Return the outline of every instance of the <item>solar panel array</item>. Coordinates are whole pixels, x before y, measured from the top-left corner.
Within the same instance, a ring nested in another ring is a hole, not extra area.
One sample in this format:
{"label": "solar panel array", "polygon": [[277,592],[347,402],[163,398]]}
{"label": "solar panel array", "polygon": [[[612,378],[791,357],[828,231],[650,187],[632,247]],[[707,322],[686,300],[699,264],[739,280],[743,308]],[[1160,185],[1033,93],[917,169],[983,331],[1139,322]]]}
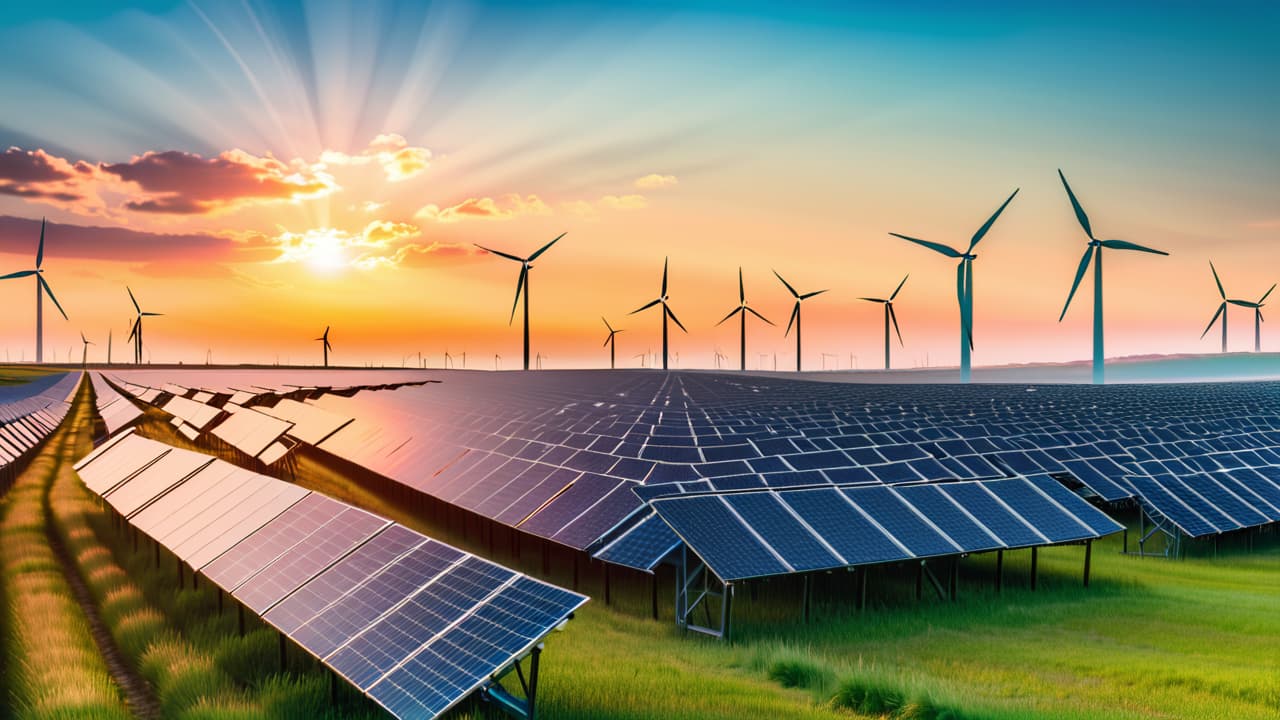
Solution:
{"label": "solar panel array", "polygon": [[75,465],[87,487],[132,523],[399,718],[433,718],[496,679],[587,601],[585,597],[533,579],[336,500],[204,455],[166,445],[128,432],[116,436]]}
{"label": "solar panel array", "polygon": [[1108,502],[1135,500],[1154,518],[1167,518],[1186,534],[1197,536],[1276,521],[1275,468],[1280,466],[1280,385],[1272,383],[1088,386],[846,384],[717,373],[553,372],[535,373],[418,373],[417,377],[441,382],[392,390],[290,400],[277,415],[313,427],[302,441],[419,491],[533,535],[630,567],[650,569],[682,541],[656,510],[661,498],[803,489],[967,483],[1050,476],[1085,497]]}
{"label": "solar panel array", "polygon": [[43,375],[20,385],[0,386],[0,471],[9,472],[58,426],[66,415],[79,384],[80,372]]}

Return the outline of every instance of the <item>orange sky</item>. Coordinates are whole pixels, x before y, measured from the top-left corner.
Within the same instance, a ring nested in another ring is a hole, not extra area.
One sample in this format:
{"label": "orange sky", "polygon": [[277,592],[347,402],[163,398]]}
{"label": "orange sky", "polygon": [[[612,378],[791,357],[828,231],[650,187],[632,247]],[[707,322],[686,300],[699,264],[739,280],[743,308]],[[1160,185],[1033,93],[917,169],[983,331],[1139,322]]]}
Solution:
{"label": "orange sky", "polygon": [[[575,28],[557,54],[541,54],[558,21],[502,9],[431,19],[396,64],[370,53],[364,19],[326,17],[306,27],[339,57],[315,59],[301,76],[269,53],[290,47],[266,23],[266,46],[211,8],[203,20],[188,8],[155,15],[17,23],[0,35],[27,74],[0,73],[0,86],[65,109],[55,114],[8,102],[0,113],[0,138],[15,147],[0,157],[0,274],[29,268],[42,215],[49,217],[45,275],[72,318],[66,322],[46,305],[46,355],[80,357],[79,332],[96,342],[90,357],[104,360],[108,330],[119,362],[133,313],[124,286],[161,317],[147,320],[146,342],[154,362],[241,362],[319,362],[318,334],[330,324],[334,363],[398,365],[417,351],[438,366],[444,351],[468,351],[470,367],[517,366],[520,323],[508,325],[518,266],[474,251],[473,242],[522,255],[567,232],[532,272],[533,352],[546,354],[545,367],[598,366],[607,362],[601,314],[619,327],[619,364],[660,345],[658,313],[626,314],[656,296],[664,256],[671,257],[671,306],[691,332],[672,336],[682,367],[711,367],[716,348],[737,362],[737,321],[713,327],[736,303],[737,267],[744,267],[748,300],[780,327],[749,323],[749,367],[777,352],[779,368],[794,366],[794,342],[781,336],[792,304],[772,269],[802,290],[831,289],[804,305],[805,367],[878,367],[883,355],[882,310],[856,297],[887,294],[910,271],[896,306],[906,346],[893,348],[897,367],[958,362],[958,322],[952,261],[887,235],[891,231],[960,246],[1016,186],[1023,189],[977,250],[974,364],[1086,359],[1091,335],[1091,277],[1062,324],[1056,321],[1085,242],[1055,172],[1062,166],[1102,238],[1119,238],[1166,250],[1170,258],[1109,251],[1106,267],[1107,355],[1216,351],[1217,331],[1198,339],[1219,301],[1207,263],[1213,258],[1232,297],[1255,299],[1280,277],[1277,150],[1260,92],[1276,52],[1245,37],[1212,57],[1173,57],[1198,18],[1166,18],[1118,64],[1060,62],[1044,38],[1090,38],[1099,30],[1017,20],[990,39],[923,24],[898,33],[863,25],[855,13],[830,28],[787,18],[673,13],[633,28],[629,15]],[[27,278],[0,282],[0,349],[11,360],[33,356],[33,283]],[[144,62],[125,37],[184,47],[165,63]],[[1252,349],[1251,312],[1230,309],[1231,349]],[[39,43],[84,41],[77,52],[53,62],[38,59]],[[701,42],[707,27],[737,29],[717,56]]]}

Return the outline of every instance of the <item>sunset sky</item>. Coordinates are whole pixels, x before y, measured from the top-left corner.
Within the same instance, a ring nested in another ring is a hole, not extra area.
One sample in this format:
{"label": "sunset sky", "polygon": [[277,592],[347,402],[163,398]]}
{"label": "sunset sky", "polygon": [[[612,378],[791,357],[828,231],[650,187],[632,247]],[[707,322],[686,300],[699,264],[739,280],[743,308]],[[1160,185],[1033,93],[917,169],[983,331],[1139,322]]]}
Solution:
{"label": "sunset sky", "polygon": [[[749,302],[778,325],[748,324],[749,366],[777,352],[779,368],[794,366],[794,341],[782,335],[792,304],[774,269],[802,291],[831,289],[804,305],[805,368],[882,364],[882,309],[857,297],[885,296],[910,272],[896,305],[906,347],[893,349],[898,367],[959,362],[954,261],[888,235],[892,231],[960,247],[1015,188],[1022,190],[976,252],[974,365],[1085,359],[1090,354],[1092,281],[1087,279],[1064,322],[1057,320],[1086,241],[1055,172],[1061,166],[1101,236],[1168,250],[1170,257],[1109,251],[1106,264],[1107,356],[1217,351],[1220,335],[1199,336],[1220,302],[1208,265],[1214,261],[1230,296],[1254,301],[1280,278],[1280,4],[1098,1],[1049,4],[676,2],[540,3],[369,2],[356,11],[331,2],[59,2],[6,5],[0,24],[0,274],[31,268],[42,215],[48,218],[45,275],[71,320],[45,304],[45,359],[79,357],[82,330],[100,361],[111,330],[116,361],[129,360],[130,288],[149,312],[146,341],[154,362],[266,362],[319,363],[319,334],[332,324],[333,363],[392,365],[467,351],[469,367],[518,366],[521,321],[508,325],[519,265],[475,250],[473,242],[523,256],[567,231],[531,272],[533,349],[549,367],[606,365],[604,315],[618,328],[619,365],[661,345],[659,313],[626,314],[657,296],[664,256],[670,256],[671,306],[691,332],[672,336],[682,367],[711,367],[717,347],[737,366],[737,323],[714,326],[737,302],[737,268],[743,266]],[[0,283],[0,360],[34,356],[34,282],[25,278]],[[1253,349],[1252,312],[1230,309],[1231,349]],[[1263,349],[1280,350],[1280,323],[1263,328]]]}

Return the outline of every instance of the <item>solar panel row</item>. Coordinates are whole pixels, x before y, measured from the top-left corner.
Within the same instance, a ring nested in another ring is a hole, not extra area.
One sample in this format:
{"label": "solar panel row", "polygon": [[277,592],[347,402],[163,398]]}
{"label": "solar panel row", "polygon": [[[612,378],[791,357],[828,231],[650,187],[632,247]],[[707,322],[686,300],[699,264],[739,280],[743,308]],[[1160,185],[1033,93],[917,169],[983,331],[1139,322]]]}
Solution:
{"label": "solar panel row", "polygon": [[102,377],[100,373],[89,373],[95,396],[95,405],[98,413],[105,425],[108,435],[114,434],[142,416],[143,412],[133,403],[123,396]]}
{"label": "solar panel row", "polygon": [[115,437],[75,465],[84,483],[141,531],[150,536],[400,718],[432,718],[494,680],[587,601],[585,597],[535,580],[451,547],[350,505],[191,451],[170,447],[127,431]]}
{"label": "solar panel row", "polygon": [[657,513],[723,581],[987,551],[1091,540],[1123,528],[1046,475],[1026,478],[888,487],[884,486],[751,491],[739,493],[674,496],[656,499],[652,504]]}

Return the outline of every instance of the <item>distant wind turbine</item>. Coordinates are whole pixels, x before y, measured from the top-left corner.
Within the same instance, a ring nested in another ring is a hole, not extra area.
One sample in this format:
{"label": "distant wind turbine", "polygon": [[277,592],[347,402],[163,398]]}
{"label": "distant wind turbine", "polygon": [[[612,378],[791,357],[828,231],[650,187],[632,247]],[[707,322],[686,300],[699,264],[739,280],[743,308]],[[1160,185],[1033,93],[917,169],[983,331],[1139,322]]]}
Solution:
{"label": "distant wind turbine", "polygon": [[328,366],[328,355],[332,348],[331,344],[328,338],[331,326],[326,326],[322,336],[313,339],[313,341],[322,342],[323,358],[323,366],[327,368]]}
{"label": "distant wind turbine", "polygon": [[614,329],[602,315],[602,321],[608,330],[608,335],[603,344],[609,346],[610,350],[610,368],[615,370],[616,366],[615,362],[616,352],[616,335],[625,330],[621,329]]}
{"label": "distant wind turbine", "polygon": [[113,331],[109,330],[108,342],[107,355],[107,365],[110,366],[112,362],[112,332]]}
{"label": "distant wind turbine", "polygon": [[858,299],[865,301],[883,304],[884,310],[885,370],[891,369],[891,357],[890,326],[891,322],[900,342],[900,346],[904,346],[900,330],[893,307],[893,302],[907,280],[909,273],[903,279],[888,299],[864,297]]}
{"label": "distant wind turbine", "polygon": [[516,309],[520,302],[522,293],[524,298],[523,313],[523,364],[524,370],[529,370],[530,360],[529,315],[529,272],[532,268],[532,263],[567,233],[562,233],[525,259],[520,257],[488,248],[477,244],[476,247],[498,256],[521,263],[521,268],[509,323],[513,322]]}
{"label": "distant wind turbine", "polygon": [[774,273],[796,300],[784,337],[789,334],[794,323],[796,331],[796,371],[801,372],[801,303],[805,300],[826,292],[826,289],[802,294],[796,291],[775,269]]}
{"label": "distant wind turbine", "polygon": [[[717,326],[727,321],[736,314],[740,314],[740,370],[746,371],[746,317],[748,312],[772,326],[773,323],[749,306],[745,298],[745,294],[742,270],[740,266],[739,271],[739,305],[723,318]],[[797,309],[799,303],[797,300]]]}
{"label": "distant wind turbine", "polygon": [[1214,265],[1210,262],[1211,268],[1222,302],[1217,311],[1201,336],[1202,339],[1221,315],[1222,321],[1222,352],[1227,352],[1227,305],[1230,304],[1255,310],[1255,352],[1260,352],[1260,330],[1261,324],[1264,320],[1261,311],[1266,299],[1277,286],[1273,285],[1257,302],[1226,298],[1224,288]]}
{"label": "distant wind turbine", "polygon": [[970,382],[971,372],[971,352],[973,348],[973,273],[972,264],[976,256],[972,252],[1001,214],[1020,190],[1016,189],[1009,197],[979,229],[972,237],[967,248],[963,253],[948,246],[895,233],[888,234],[928,248],[947,257],[960,260],[957,269],[957,295],[961,319],[960,380],[965,383]]}
{"label": "distant wind turbine", "polygon": [[90,341],[88,341],[83,332],[80,333],[83,345],[82,362],[82,368],[87,368],[87,346],[95,344]]}
{"label": "distant wind turbine", "polygon": [[135,364],[141,364],[143,352],[143,317],[149,317],[160,316],[163,314],[150,312],[143,312],[131,290],[127,287],[129,296],[137,314],[129,337],[135,344]]}
{"label": "distant wind turbine", "polygon": [[15,272],[0,277],[0,280],[11,279],[32,276],[36,277],[36,363],[43,363],[43,297],[46,293],[64,318],[69,319],[44,278],[42,265],[44,250],[46,221],[42,217],[39,241],[34,269]]}
{"label": "distant wind turbine", "polygon": [[660,294],[658,298],[629,313],[633,315],[658,305],[662,306],[663,319],[662,326],[663,347],[662,352],[662,366],[664,370],[668,369],[669,346],[668,341],[668,319],[674,321],[680,329],[686,333],[688,332],[668,305],[668,259],[664,259],[664,267]]}
{"label": "distant wind turbine", "polygon": [[1168,256],[1168,253],[1121,240],[1100,240],[1095,237],[1088,217],[1073,192],[1060,168],[1059,175],[1069,198],[1079,223],[1089,238],[1087,248],[1079,264],[1071,290],[1059,319],[1062,321],[1074,295],[1086,272],[1091,260],[1095,260],[1094,265],[1094,311],[1093,334],[1093,383],[1100,384],[1104,383],[1105,364],[1103,310],[1103,249],[1128,250]]}

